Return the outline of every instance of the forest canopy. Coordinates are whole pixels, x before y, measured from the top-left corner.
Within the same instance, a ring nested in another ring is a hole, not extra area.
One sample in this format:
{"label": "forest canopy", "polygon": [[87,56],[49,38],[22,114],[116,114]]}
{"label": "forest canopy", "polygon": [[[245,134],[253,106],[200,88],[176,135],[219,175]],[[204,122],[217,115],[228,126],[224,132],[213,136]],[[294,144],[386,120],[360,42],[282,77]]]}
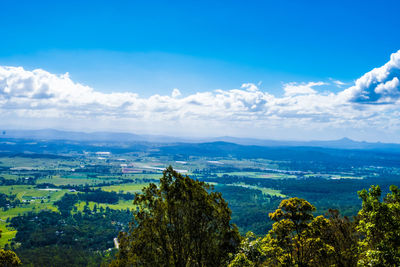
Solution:
{"label": "forest canopy", "polygon": [[241,240],[237,227],[230,223],[231,213],[227,203],[222,197],[221,193],[213,192],[211,186],[203,182],[196,181],[177,172],[170,166],[163,173],[159,186],[152,184],[143,189],[143,194],[137,194],[134,200],[137,210],[128,232],[121,232],[119,236],[120,248],[116,259],[110,266],[224,266],[228,260],[230,252],[234,254]]}
{"label": "forest canopy", "polygon": [[111,266],[254,266],[353,266],[357,265],[380,266],[393,266],[400,263],[400,190],[395,186],[390,186],[390,192],[382,199],[380,186],[372,186],[369,191],[363,190],[358,193],[362,201],[362,208],[353,220],[341,215],[337,210],[329,210],[325,215],[313,216],[316,208],[306,200],[295,197],[282,200],[277,210],[269,214],[270,219],[275,222],[266,236],[258,236],[249,231],[244,237],[240,236],[235,225],[230,223],[230,209],[220,193],[213,191],[211,186],[182,175],[170,167],[165,170],[159,186],[152,184],[143,189],[143,193],[136,195],[134,202],[137,208],[128,231],[119,233],[120,248]]}

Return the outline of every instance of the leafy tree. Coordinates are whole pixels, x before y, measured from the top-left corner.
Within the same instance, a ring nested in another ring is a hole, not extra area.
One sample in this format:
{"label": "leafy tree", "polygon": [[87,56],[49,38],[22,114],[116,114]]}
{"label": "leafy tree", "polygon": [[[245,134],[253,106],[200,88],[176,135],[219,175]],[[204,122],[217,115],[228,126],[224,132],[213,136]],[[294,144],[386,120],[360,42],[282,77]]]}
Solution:
{"label": "leafy tree", "polygon": [[118,238],[120,247],[116,260],[112,262],[110,266],[224,266],[227,262],[229,253],[234,253],[240,241],[240,236],[236,227],[230,223],[231,212],[227,204],[222,197],[221,193],[211,191],[211,187],[203,182],[196,181],[187,176],[181,175],[170,166],[163,173],[159,186],[153,183],[143,189],[143,193],[135,196],[134,203],[137,207],[129,232],[121,232]]}
{"label": "leafy tree", "polygon": [[21,265],[21,262],[17,255],[13,251],[9,250],[0,249],[0,265],[6,267],[12,267]]}
{"label": "leafy tree", "polygon": [[239,251],[238,252],[228,266],[229,267],[255,266],[259,266],[267,260],[266,255],[267,252],[264,250],[265,246],[265,241],[262,237],[258,237],[251,232],[248,232],[241,242]]}
{"label": "leafy tree", "polygon": [[64,195],[60,200],[55,202],[54,205],[58,207],[59,210],[64,217],[68,217],[75,204],[78,202],[78,198],[77,195],[73,194],[64,194]]}
{"label": "leafy tree", "polygon": [[307,201],[299,198],[291,198],[282,201],[277,210],[270,214],[270,218],[276,221],[273,225],[272,230],[264,238],[256,237],[249,232],[246,237],[241,243],[239,251],[229,265],[230,267],[249,266],[356,266],[358,257],[357,248],[358,236],[355,229],[355,223],[351,222],[348,218],[339,216],[338,211],[330,210],[327,219],[323,216],[314,217],[312,213],[316,208]]}
{"label": "leafy tree", "polygon": [[390,189],[391,192],[381,201],[381,190],[379,186],[372,186],[368,191],[364,189],[358,193],[362,201],[362,208],[359,212],[359,219],[358,230],[364,238],[359,242],[361,253],[359,263],[360,265],[379,266],[398,266],[400,259],[400,189],[396,186],[392,185]]}
{"label": "leafy tree", "polygon": [[320,236],[323,241],[333,247],[335,251],[332,255],[332,260],[336,266],[356,266],[358,259],[359,255],[358,250],[358,242],[360,237],[356,230],[357,221],[352,221],[347,217],[343,217],[340,215],[338,210],[334,210],[330,209],[327,215],[329,222],[326,228],[325,226],[320,233]]}
{"label": "leafy tree", "polygon": [[84,249],[78,246],[50,245],[51,246],[35,247],[24,249],[18,249],[17,251],[25,266],[56,266],[93,267],[97,267],[101,266],[102,262],[108,260],[108,255],[114,251],[96,251]]}
{"label": "leafy tree", "polygon": [[132,220],[132,214],[128,213],[124,210],[110,210],[110,213],[91,213],[85,214],[79,212],[66,218],[59,213],[50,211],[42,211],[38,213],[28,213],[22,216],[12,217],[10,225],[18,231],[13,241],[20,243],[19,249],[17,251],[22,260],[24,260],[20,250],[57,245],[78,247],[82,249],[99,250],[104,250],[115,247],[113,240],[121,230],[127,230],[129,222]]}
{"label": "leafy tree", "polygon": [[[21,265],[21,262],[19,258],[16,254],[16,253],[10,250],[8,250],[0,249],[0,265],[4,267],[12,267]],[[0,238],[1,236],[1,229],[0,231]]]}
{"label": "leafy tree", "polygon": [[315,211],[315,207],[305,200],[298,198],[291,198],[282,201],[278,208],[275,212],[269,214],[270,218],[276,222],[266,238],[269,248],[268,247],[270,258],[274,261],[269,264],[291,265],[306,266],[309,260],[309,249],[311,245],[310,240],[307,240],[307,231],[309,226],[308,224],[313,218],[312,212]]}

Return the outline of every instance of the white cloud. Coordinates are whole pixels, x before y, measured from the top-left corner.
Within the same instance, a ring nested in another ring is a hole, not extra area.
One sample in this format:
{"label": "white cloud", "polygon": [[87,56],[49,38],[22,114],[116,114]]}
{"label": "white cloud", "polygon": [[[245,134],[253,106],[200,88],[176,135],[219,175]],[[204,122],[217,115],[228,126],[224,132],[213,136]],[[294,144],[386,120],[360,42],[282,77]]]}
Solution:
{"label": "white cloud", "polygon": [[399,86],[400,51],[391,56],[391,60],[382,67],[367,73],[357,80],[353,86],[338,93],[316,91],[315,87],[328,84],[323,82],[289,83],[283,85],[284,95],[279,97],[260,90],[257,85],[250,83],[243,84],[239,89],[207,91],[184,96],[175,88],[170,95],[153,95],[145,99],[134,93],[126,92],[102,93],[82,84],[74,82],[67,73],[63,75],[56,75],[40,69],[28,71],[20,67],[0,67],[0,125],[18,125],[31,123],[38,127],[57,127],[64,124],[63,128],[84,127],[88,130],[128,130],[151,133],[199,135],[237,135],[270,138],[292,138],[303,139],[318,138],[319,133],[329,137],[333,133],[346,135],[364,132],[367,139],[377,132],[389,135],[400,132],[400,109],[398,105],[400,97]]}
{"label": "white cloud", "polygon": [[300,84],[293,82],[285,84],[284,85],[283,89],[285,92],[285,96],[292,96],[304,94],[314,94],[318,92],[312,88],[318,86],[326,85],[326,83],[322,82],[316,82],[302,83]]}
{"label": "white cloud", "polygon": [[386,82],[381,83],[376,86],[374,92],[377,94],[381,95],[382,97],[387,96],[387,97],[392,98],[392,97],[396,98],[400,95],[399,86],[399,79],[396,77],[393,78],[393,79]]}
{"label": "white cloud", "polygon": [[175,88],[176,89],[173,89],[171,96],[174,98],[176,98],[182,95],[181,94],[181,93],[179,89]]}
{"label": "white cloud", "polygon": [[352,102],[365,103],[383,103],[388,101],[393,102],[398,101],[400,97],[398,84],[396,86],[396,81],[400,75],[400,50],[397,52],[392,54],[389,62],[382,66],[383,67],[376,68],[365,74],[360,78],[356,80],[355,85],[343,91],[340,95],[345,99]]}
{"label": "white cloud", "polygon": [[336,79],[329,78],[330,81],[338,87],[341,88],[345,85],[347,84],[339,80],[334,80]]}

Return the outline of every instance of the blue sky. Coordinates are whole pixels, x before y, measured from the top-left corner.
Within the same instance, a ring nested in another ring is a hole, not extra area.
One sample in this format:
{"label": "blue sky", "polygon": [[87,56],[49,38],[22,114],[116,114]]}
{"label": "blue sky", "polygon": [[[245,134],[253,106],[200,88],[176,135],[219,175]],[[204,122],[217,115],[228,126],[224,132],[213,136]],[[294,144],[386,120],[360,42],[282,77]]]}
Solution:
{"label": "blue sky", "polygon": [[55,73],[69,72],[76,80],[103,90],[134,90],[142,94],[166,92],[176,87],[189,92],[219,88],[230,89],[244,82],[263,82],[265,87],[276,87],[280,82],[301,81],[332,78],[348,81],[354,80],[371,69],[384,63],[389,55],[399,49],[400,35],[396,33],[400,27],[398,16],[400,4],[396,1],[263,1],[62,1],[1,1],[0,30],[0,62],[4,64],[22,65],[29,69],[42,68]]}
{"label": "blue sky", "polygon": [[[218,89],[228,92],[233,89],[248,90],[241,84],[253,83],[261,93],[272,94],[276,98],[288,96],[286,89],[288,84],[304,86],[311,82],[324,84],[311,85],[310,89],[322,94],[338,93],[354,85],[355,81],[374,68],[382,66],[388,62],[390,55],[400,49],[399,19],[400,3],[395,1],[263,1],[0,1],[0,66],[22,67],[26,71],[41,69],[52,75],[60,75],[69,72],[68,78],[76,84],[88,86],[96,92],[104,94],[121,93],[137,94],[138,98],[148,101],[155,95],[170,95],[174,88],[179,89],[180,98],[189,98],[199,93],[208,93]],[[361,127],[344,130],[347,124],[339,125],[335,124],[314,126],[318,134],[310,135],[302,124],[296,128],[304,130],[304,136],[286,135],[286,139],[326,139],[347,136],[357,139],[399,141],[397,129],[392,121],[389,125],[372,128]],[[274,130],[261,126],[254,131],[254,137],[279,138],[283,130],[277,126]],[[3,115],[3,126],[20,127],[25,118],[8,110],[8,115]],[[149,132],[155,129],[151,123],[144,128],[125,128],[121,125],[115,126],[102,122],[106,129]],[[176,126],[186,128],[184,135],[195,135],[195,129],[188,130],[194,121],[186,118],[187,112],[178,115],[181,124]],[[239,127],[233,127],[229,135],[246,136],[250,134]],[[229,126],[242,120],[241,114],[236,113],[230,117]],[[205,128],[199,135],[221,135],[223,131],[207,132]],[[215,123],[225,129],[226,118],[222,121],[216,118]],[[48,118],[46,126],[61,127]],[[162,129],[156,129],[155,133],[164,133]],[[267,122],[270,113],[264,113]],[[165,132],[174,135],[178,132]]]}

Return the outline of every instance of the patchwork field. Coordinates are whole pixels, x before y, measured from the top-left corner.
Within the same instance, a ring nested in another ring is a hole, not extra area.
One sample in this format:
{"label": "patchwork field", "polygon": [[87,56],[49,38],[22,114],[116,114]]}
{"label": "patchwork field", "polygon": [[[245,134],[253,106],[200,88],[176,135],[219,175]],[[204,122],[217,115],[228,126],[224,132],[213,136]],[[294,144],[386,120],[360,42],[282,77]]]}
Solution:
{"label": "patchwork field", "polygon": [[[8,222],[11,218],[32,212],[51,211],[60,212],[55,203],[70,195],[87,194],[92,197],[90,201],[78,200],[73,205],[73,213],[88,212],[93,214],[94,206],[98,209],[119,210],[125,211],[135,209],[131,194],[140,193],[142,188],[152,182],[157,183],[165,167],[171,165],[180,173],[214,185],[216,190],[220,191],[231,207],[233,222],[237,224],[241,231],[251,230],[257,233],[264,233],[271,223],[266,215],[276,208],[281,199],[296,196],[306,198],[316,203],[317,208],[334,207],[342,210],[347,215],[353,215],[359,204],[359,200],[355,192],[377,182],[393,183],[391,179],[378,180],[382,177],[400,177],[400,168],[393,166],[387,168],[376,166],[367,160],[347,166],[343,160],[332,161],[331,156],[323,163],[318,153],[318,158],[309,158],[300,148],[298,153],[287,156],[280,150],[273,150],[281,157],[273,160],[274,154],[269,154],[272,160],[260,154],[256,157],[246,157],[246,149],[239,158],[231,154],[224,156],[210,156],[203,150],[180,149],[171,153],[166,150],[160,153],[159,145],[140,151],[130,151],[124,148],[123,152],[113,151],[104,144],[100,143],[93,146],[83,146],[81,150],[71,150],[61,149],[63,153],[45,154],[21,154],[10,156],[0,155],[0,199],[1,203],[0,214],[0,228],[2,232],[0,246],[5,246],[16,235],[16,230],[8,226]],[[102,196],[113,198],[112,202],[102,201]],[[250,221],[246,217],[253,217],[257,219]],[[216,150],[215,154],[220,154],[221,150]],[[342,157],[348,155],[343,151]]]}
{"label": "patchwork field", "polygon": [[144,183],[136,184],[138,183],[134,183],[130,184],[126,184],[107,186],[101,187],[102,190],[107,191],[121,192],[128,193],[137,193],[141,192],[142,188],[148,185],[148,183]]}

